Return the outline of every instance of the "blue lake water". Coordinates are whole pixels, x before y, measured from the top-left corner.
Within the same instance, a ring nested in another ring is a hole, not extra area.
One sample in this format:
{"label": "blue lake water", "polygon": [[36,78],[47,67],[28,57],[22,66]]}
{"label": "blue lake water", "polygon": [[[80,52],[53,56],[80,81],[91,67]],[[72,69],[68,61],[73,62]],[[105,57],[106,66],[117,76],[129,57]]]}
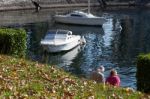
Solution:
{"label": "blue lake water", "polygon": [[[58,11],[65,12],[69,11],[69,9],[59,10],[61,9],[51,9],[41,10],[38,14],[31,10],[4,12],[0,12],[1,17],[0,22],[1,27],[11,27],[16,28],[21,27],[25,29],[28,33],[27,44],[28,47],[27,52],[27,58],[32,60],[50,64],[57,66],[66,70],[80,77],[86,77],[88,80],[90,74],[93,69],[102,64],[105,68],[105,77],[107,77],[111,68],[115,68],[120,76],[121,80],[121,86],[126,87],[131,87],[136,89],[136,57],[141,53],[146,53],[150,52],[150,10],[140,9],[132,9],[106,10],[102,11],[98,9],[92,9],[92,13],[99,16],[105,16],[108,20],[102,27],[94,26],[82,26],[74,25],[58,24],[54,22],[53,17],[54,13]],[[72,30],[73,34],[77,34],[81,35],[85,37],[87,42],[85,46],[79,46],[71,50],[71,51],[54,54],[49,53],[45,53],[40,45],[40,40],[44,37],[47,30],[51,29],[65,29]]]}

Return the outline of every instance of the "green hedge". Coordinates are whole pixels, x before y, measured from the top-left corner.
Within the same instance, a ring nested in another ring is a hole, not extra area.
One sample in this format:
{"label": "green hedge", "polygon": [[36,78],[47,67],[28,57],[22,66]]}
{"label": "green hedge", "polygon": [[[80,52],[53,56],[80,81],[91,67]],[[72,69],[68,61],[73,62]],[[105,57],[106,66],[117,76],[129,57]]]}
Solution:
{"label": "green hedge", "polygon": [[137,89],[144,92],[150,92],[150,53],[148,54],[139,55],[137,59],[137,71],[136,75],[137,81]]}
{"label": "green hedge", "polygon": [[6,54],[19,57],[25,57],[26,47],[27,49],[26,44],[26,40],[27,36],[25,30],[23,29],[19,29],[5,28],[1,28],[0,31],[0,54]]}

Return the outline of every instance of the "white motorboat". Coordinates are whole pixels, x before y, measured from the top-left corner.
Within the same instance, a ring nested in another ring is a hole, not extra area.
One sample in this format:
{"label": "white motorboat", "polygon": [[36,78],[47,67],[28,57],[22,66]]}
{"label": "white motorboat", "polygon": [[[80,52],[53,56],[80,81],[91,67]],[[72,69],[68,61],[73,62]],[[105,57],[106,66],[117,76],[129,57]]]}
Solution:
{"label": "white motorboat", "polygon": [[86,13],[82,11],[74,11],[68,14],[64,15],[56,15],[54,16],[55,22],[64,23],[68,24],[72,24],[87,25],[101,25],[102,27],[103,23],[107,21],[106,18],[102,17],[99,17],[94,15],[90,13],[90,2],[89,0],[88,7],[88,13]]}
{"label": "white motorboat", "polygon": [[49,30],[46,35],[44,39],[42,39],[40,43],[41,43],[41,44],[44,48],[46,50],[49,52],[58,52],[70,50],[75,47],[79,45],[80,43],[81,45],[81,36],[79,35],[72,35],[72,31],[66,30]]}

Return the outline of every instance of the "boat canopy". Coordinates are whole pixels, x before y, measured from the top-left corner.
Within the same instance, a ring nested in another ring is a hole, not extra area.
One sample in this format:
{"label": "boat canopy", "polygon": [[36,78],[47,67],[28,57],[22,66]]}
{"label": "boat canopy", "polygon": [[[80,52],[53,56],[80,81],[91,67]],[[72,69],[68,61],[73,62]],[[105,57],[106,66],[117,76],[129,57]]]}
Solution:
{"label": "boat canopy", "polygon": [[77,17],[90,18],[97,18],[99,17],[92,15],[94,14],[89,13],[85,13],[85,12],[78,10],[80,11],[75,10],[77,11],[73,11],[72,13],[68,14],[68,16]]}
{"label": "boat canopy", "polygon": [[44,39],[61,39],[59,38],[63,39],[66,39],[67,36],[72,35],[72,31],[66,30],[62,30],[58,29],[60,30],[49,30],[47,33],[47,34]]}

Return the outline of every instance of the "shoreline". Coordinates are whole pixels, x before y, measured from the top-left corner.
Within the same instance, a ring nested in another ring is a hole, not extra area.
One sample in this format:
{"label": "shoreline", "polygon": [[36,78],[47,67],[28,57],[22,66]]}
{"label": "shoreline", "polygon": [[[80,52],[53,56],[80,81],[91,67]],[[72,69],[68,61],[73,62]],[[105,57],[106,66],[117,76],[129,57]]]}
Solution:
{"label": "shoreline", "polygon": [[[108,7],[113,7],[111,8],[115,7],[118,8],[116,7],[120,8],[135,7],[139,7],[137,8],[141,7],[146,8],[150,8],[150,3],[148,3],[145,5],[138,5],[133,2],[121,2],[123,3],[119,2],[107,2],[107,4],[106,8],[103,8],[102,5],[101,5],[97,3],[91,3],[91,7],[100,7],[102,9],[106,9]],[[25,4],[27,5],[20,5],[13,4],[9,5],[5,5],[0,7],[0,12],[3,11],[9,11],[24,10],[32,10],[36,8],[34,6],[30,4],[31,5]],[[88,6],[87,3],[79,3],[81,4],[77,3],[73,3],[75,4],[41,4],[42,9],[57,8],[64,8],[79,7],[86,7]]]}

